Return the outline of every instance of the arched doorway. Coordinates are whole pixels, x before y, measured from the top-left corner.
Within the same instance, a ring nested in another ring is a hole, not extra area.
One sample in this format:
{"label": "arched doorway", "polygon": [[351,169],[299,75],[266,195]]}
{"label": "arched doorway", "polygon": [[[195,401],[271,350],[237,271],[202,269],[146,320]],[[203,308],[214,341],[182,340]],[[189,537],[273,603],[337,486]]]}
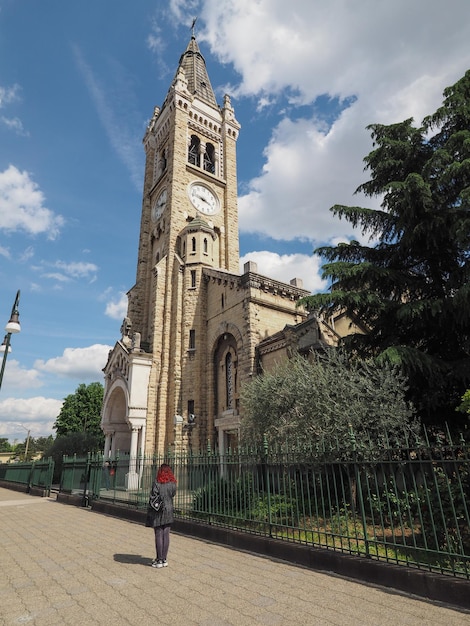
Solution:
{"label": "arched doorway", "polygon": [[117,380],[110,391],[103,406],[103,415],[101,425],[105,435],[105,446],[104,453],[105,457],[116,455],[118,451],[129,452],[131,443],[131,433],[127,419],[128,410],[127,391],[122,381]]}

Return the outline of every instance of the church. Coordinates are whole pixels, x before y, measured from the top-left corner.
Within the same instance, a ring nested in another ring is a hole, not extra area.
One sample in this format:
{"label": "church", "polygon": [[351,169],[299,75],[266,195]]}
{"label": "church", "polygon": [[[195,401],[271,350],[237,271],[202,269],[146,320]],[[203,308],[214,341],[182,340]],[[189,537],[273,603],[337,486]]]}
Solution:
{"label": "church", "polygon": [[338,336],[332,325],[308,315],[296,302],[308,293],[296,277],[288,284],[258,274],[256,263],[247,262],[240,274],[237,196],[237,170],[236,149],[240,128],[229,96],[225,95],[221,106],[217,103],[203,57],[193,32],[162,105],[155,108],[143,140],[146,156],[136,278],[135,285],[129,290],[127,315],[121,327],[121,337],[110,352],[104,371],[105,387],[101,425],[105,435],[105,456],[121,451],[130,453],[131,458],[172,450],[176,453],[211,449],[223,451],[237,443],[242,414],[240,391],[244,384],[294,350],[335,344]]}

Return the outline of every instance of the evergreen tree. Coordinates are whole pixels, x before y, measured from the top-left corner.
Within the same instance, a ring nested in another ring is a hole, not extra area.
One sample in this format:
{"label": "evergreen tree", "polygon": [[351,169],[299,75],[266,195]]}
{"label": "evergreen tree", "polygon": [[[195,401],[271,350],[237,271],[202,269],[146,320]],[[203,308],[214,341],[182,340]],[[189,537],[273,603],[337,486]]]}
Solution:
{"label": "evergreen tree", "polygon": [[12,447],[8,440],[8,438],[2,438],[4,437],[0,438],[0,452],[8,452],[12,451]]}
{"label": "evergreen tree", "polygon": [[312,295],[303,300],[309,309],[329,314],[340,309],[361,322],[369,330],[364,334],[355,333],[345,338],[343,343],[350,352],[360,357],[374,357],[380,362],[388,361],[401,367],[408,377],[411,397],[423,418],[434,422],[446,420],[456,415],[455,408],[470,380],[470,72],[445,91],[443,105],[417,129],[411,119],[392,125],[373,124],[370,128],[375,148],[364,160],[372,178],[357,189],[370,197],[382,197],[381,210],[335,205],[331,210],[336,215],[347,220],[377,242],[374,246],[362,245],[356,241],[332,247],[321,247],[315,251],[327,260],[323,268],[323,277],[331,281],[330,293]]}

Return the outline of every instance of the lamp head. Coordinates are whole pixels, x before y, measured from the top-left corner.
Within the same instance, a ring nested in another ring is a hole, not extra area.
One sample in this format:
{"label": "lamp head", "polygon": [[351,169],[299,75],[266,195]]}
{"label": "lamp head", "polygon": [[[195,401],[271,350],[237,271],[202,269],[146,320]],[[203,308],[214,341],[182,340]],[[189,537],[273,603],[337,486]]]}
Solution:
{"label": "lamp head", "polygon": [[17,310],[16,310],[12,312],[12,313],[9,321],[5,327],[5,331],[8,333],[15,334],[20,332],[21,331],[21,327],[19,321],[19,314]]}
{"label": "lamp head", "polygon": [[8,340],[8,336],[6,335],[1,345],[0,346],[0,353],[4,354],[6,350],[9,354],[11,352],[11,348],[10,344]]}
{"label": "lamp head", "polygon": [[18,290],[16,296],[12,309],[10,319],[5,328],[5,331],[10,334],[14,334],[19,333],[21,329],[19,321],[19,312],[18,308],[20,297],[20,290]]}

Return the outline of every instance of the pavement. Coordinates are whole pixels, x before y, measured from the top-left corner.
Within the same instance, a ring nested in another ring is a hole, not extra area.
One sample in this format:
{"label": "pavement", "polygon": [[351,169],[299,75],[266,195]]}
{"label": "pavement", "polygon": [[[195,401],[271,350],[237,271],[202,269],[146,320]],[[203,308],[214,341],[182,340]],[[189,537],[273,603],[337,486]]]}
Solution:
{"label": "pavement", "polygon": [[153,531],[139,524],[58,502],[53,498],[42,498],[0,488],[0,625],[26,624],[35,626],[66,625],[104,625],[108,626],[161,624],[165,626],[278,626],[417,626],[470,626],[470,613],[334,576],[177,534],[172,532],[167,568],[156,569],[149,567],[154,554]]}

